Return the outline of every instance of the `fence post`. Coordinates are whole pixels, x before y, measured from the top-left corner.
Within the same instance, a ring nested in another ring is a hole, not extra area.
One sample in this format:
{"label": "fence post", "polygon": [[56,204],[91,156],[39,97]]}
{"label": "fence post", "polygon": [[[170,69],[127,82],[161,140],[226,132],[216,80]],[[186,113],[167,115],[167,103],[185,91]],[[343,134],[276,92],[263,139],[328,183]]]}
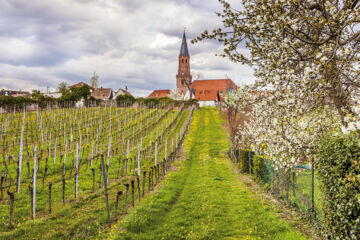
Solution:
{"label": "fence post", "polygon": [[251,151],[249,146],[248,156],[249,168],[249,174],[251,174],[251,160],[250,151]]}
{"label": "fence post", "polygon": [[312,165],[311,169],[312,173],[312,178],[311,193],[311,206],[313,211],[314,209],[314,158],[312,158]]}

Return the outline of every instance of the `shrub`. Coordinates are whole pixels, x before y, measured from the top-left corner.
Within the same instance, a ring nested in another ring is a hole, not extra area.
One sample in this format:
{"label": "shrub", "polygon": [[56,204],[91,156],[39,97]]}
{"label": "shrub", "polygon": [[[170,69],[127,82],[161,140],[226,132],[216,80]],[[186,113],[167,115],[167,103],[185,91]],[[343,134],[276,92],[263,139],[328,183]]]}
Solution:
{"label": "shrub", "polygon": [[267,160],[264,156],[255,155],[254,154],[252,158],[253,168],[253,174],[254,172],[255,179],[258,183],[265,184],[271,183],[272,179],[272,175],[274,171],[274,169],[271,162]]}
{"label": "shrub", "polygon": [[254,155],[253,160],[253,170],[255,178],[255,180],[259,183],[263,183],[265,168],[264,160],[262,156],[256,155]]}
{"label": "shrub", "polygon": [[116,97],[116,101],[118,106],[130,106],[134,104],[135,102],[135,98],[131,95],[127,95],[127,94],[125,95],[120,95]]}
{"label": "shrub", "polygon": [[360,138],[357,132],[347,136],[325,136],[320,142],[317,154],[318,173],[320,178],[320,184],[323,195],[323,223],[327,232],[325,233],[328,239],[360,239],[360,150]]}
{"label": "shrub", "polygon": [[[240,170],[241,168],[242,172],[249,173],[249,157],[250,159],[250,165],[252,169],[253,166],[252,161],[254,153],[252,152],[249,153],[249,150],[247,149],[243,150],[241,150],[240,155]],[[252,170],[251,172],[253,173],[253,169],[250,170]]]}

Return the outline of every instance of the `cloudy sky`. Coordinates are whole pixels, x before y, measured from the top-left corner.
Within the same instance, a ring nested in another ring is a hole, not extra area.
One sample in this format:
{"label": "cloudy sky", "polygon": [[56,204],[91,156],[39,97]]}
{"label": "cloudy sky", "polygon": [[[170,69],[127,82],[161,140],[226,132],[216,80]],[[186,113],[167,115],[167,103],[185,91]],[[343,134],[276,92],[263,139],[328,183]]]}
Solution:
{"label": "cloudy sky", "polygon": [[80,81],[89,82],[94,71],[98,72],[100,86],[116,89],[128,86],[130,92],[137,96],[146,96],[154,89],[174,89],[176,84],[177,60],[180,48],[182,33],[185,25],[191,59],[191,69],[199,73],[203,79],[223,78],[227,76],[233,79],[235,83],[245,83],[253,81],[252,71],[249,67],[215,56],[222,51],[221,45],[214,41],[191,44],[190,40],[196,37],[205,29],[211,29],[220,26],[220,22],[214,12],[222,10],[217,0],[33,0],[0,0],[0,88],[20,89],[25,90],[38,89],[44,92],[47,86],[51,89],[55,89],[60,82],[76,83]]}

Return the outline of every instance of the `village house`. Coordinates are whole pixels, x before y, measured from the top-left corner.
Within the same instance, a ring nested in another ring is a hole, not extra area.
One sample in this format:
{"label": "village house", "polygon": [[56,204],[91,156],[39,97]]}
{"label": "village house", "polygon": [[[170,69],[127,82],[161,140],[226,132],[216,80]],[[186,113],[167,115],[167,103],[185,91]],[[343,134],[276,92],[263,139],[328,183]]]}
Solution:
{"label": "village house", "polygon": [[147,97],[150,98],[157,98],[168,97],[170,95],[171,91],[169,90],[155,90]]}
{"label": "village house", "polygon": [[47,93],[43,93],[44,96],[49,97],[55,98],[59,98],[63,95],[62,94],[61,92],[49,92]]}
{"label": "village house", "polygon": [[32,95],[29,92],[25,91],[17,90],[1,89],[0,92],[0,96],[5,96],[20,97],[18,96],[25,97],[29,97]]}
{"label": "village house", "polygon": [[77,83],[68,87],[69,89],[73,88],[78,87],[88,86],[89,87],[91,92],[94,91],[94,88],[83,82],[78,82],[80,83]]}
{"label": "village house", "polygon": [[128,93],[128,89],[126,86],[125,89],[121,89],[121,88],[117,91],[113,91],[113,99],[116,99],[116,97],[123,95],[133,96],[132,95],[129,91]]}
{"label": "village house", "polygon": [[111,88],[104,88],[103,87],[95,89],[92,95],[95,99],[107,101],[107,100],[111,100],[113,97],[113,92]]}

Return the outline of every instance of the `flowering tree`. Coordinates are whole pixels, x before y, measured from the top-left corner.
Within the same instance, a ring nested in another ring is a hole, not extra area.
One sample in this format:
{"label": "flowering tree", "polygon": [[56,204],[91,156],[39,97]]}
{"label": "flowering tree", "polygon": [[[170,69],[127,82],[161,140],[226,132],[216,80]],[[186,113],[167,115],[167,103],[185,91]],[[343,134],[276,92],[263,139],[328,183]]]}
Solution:
{"label": "flowering tree", "polygon": [[246,117],[246,121],[239,127],[234,140],[237,147],[243,148],[251,146],[255,146],[267,145],[263,152],[270,157],[281,168],[290,168],[302,161],[310,158],[313,154],[319,138],[324,132],[339,129],[341,121],[339,117],[334,117],[335,109],[330,106],[321,107],[317,109],[313,108],[304,113],[301,100],[295,100],[291,97],[292,93],[288,92],[279,93],[279,91],[271,92],[264,92],[256,91],[250,86],[239,87],[237,91],[232,94],[226,96],[225,103],[233,108],[237,108],[238,113],[243,113]]}
{"label": "flowering tree", "polygon": [[[226,0],[219,0],[223,7],[223,11],[217,15],[222,19],[224,27],[214,30],[210,33],[206,30],[192,42],[208,39],[215,39],[224,43],[224,52],[221,56],[228,57],[233,61],[248,64],[254,67],[254,73],[257,78],[256,87],[271,87],[275,91],[288,91],[295,94],[287,96],[301,101],[303,106],[316,109],[320,106],[330,105],[335,107],[344,124],[346,113],[351,112],[351,99],[358,94],[360,83],[359,53],[360,49],[360,0],[330,0],[326,1],[318,0],[307,1],[303,0],[276,0],[272,1],[258,0],[242,0],[244,10],[234,10]],[[241,44],[250,50],[250,57],[238,51]],[[302,113],[306,112],[305,108],[301,108]]]}
{"label": "flowering tree", "polygon": [[169,95],[169,98],[176,100],[183,100],[183,97],[180,93],[178,89],[175,89],[171,90],[171,91]]}
{"label": "flowering tree", "polygon": [[251,104],[252,88],[249,86],[246,85],[242,86],[238,86],[236,92],[228,92],[225,96],[226,115],[229,125],[230,139],[232,143],[232,153],[236,148],[243,147],[242,141],[236,140],[242,137],[240,129],[244,126],[244,124],[247,119],[247,114],[250,109]]}

